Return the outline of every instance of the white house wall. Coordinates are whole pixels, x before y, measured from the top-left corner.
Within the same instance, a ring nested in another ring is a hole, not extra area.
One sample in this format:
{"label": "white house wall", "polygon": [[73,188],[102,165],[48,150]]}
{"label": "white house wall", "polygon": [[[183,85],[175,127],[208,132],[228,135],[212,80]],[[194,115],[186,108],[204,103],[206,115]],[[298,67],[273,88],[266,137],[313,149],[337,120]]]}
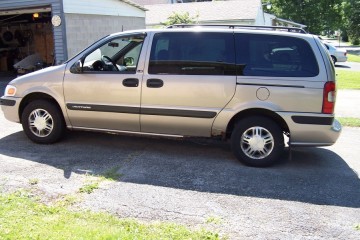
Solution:
{"label": "white house wall", "polygon": [[268,25],[265,19],[265,15],[261,7],[260,7],[257,13],[257,15],[255,21],[255,25]]}
{"label": "white house wall", "polygon": [[115,16],[134,17],[141,17],[145,18],[145,11],[142,10],[134,6],[132,6],[119,0],[63,0],[64,13],[77,14],[101,15]]}
{"label": "white house wall", "polygon": [[108,16],[104,15],[76,14],[72,14],[66,13],[66,21],[67,43],[67,50],[69,57],[73,56],[77,53],[97,40],[103,37],[112,33],[124,31],[128,30],[141,29],[145,28],[145,19],[141,17]]}
{"label": "white house wall", "polygon": [[273,24],[273,21],[276,17],[274,15],[265,13],[264,16],[265,14],[265,25],[270,26],[274,25]]}

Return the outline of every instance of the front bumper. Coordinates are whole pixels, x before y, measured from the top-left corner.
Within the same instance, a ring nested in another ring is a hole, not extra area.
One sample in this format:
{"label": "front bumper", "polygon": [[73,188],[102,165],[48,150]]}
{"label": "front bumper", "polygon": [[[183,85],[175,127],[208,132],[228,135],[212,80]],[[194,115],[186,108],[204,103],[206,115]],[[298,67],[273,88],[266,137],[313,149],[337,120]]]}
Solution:
{"label": "front bumper", "polygon": [[290,132],[290,140],[289,144],[295,146],[328,146],[332,145],[336,142],[340,135],[342,128],[341,124],[335,119],[333,115],[323,114],[299,113],[277,112],[286,122],[289,128]]}
{"label": "front bumper", "polygon": [[0,98],[0,105],[6,119],[10,121],[19,123],[20,122],[19,115],[19,111],[18,111],[21,99],[20,98],[8,97],[3,96],[3,97]]}

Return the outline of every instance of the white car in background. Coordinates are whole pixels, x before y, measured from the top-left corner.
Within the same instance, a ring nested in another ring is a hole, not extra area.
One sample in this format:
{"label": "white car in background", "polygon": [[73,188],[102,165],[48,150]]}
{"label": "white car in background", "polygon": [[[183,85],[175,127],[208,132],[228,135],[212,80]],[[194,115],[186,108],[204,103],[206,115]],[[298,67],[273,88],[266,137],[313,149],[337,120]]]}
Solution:
{"label": "white car in background", "polygon": [[336,62],[346,62],[347,60],[347,51],[343,49],[339,49],[327,43],[324,43],[324,44],[328,50],[335,65]]}

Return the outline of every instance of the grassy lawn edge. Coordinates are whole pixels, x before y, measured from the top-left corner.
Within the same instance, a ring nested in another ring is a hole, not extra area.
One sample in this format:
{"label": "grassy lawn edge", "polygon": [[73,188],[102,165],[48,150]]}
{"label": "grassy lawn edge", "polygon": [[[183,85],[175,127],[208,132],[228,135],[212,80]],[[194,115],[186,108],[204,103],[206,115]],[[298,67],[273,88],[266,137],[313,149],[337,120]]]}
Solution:
{"label": "grassy lawn edge", "polygon": [[348,60],[348,62],[355,62],[360,63],[360,56],[352,54],[347,54]]}
{"label": "grassy lawn edge", "polygon": [[344,117],[336,117],[336,119],[343,125],[341,126],[352,127],[360,127],[360,118]]}
{"label": "grassy lawn edge", "polygon": [[169,223],[161,223],[145,224],[133,219],[120,219],[107,213],[97,213],[86,210],[72,211],[61,205],[48,206],[35,200],[33,196],[25,193],[18,192],[11,194],[0,194],[0,239],[101,239],[120,239],[124,240],[129,239],[221,239],[218,234],[203,229],[194,231],[190,230],[186,227],[181,225]]}
{"label": "grassy lawn edge", "polygon": [[336,69],[337,79],[337,88],[340,89],[356,89],[360,90],[360,71],[356,71],[344,70]]}

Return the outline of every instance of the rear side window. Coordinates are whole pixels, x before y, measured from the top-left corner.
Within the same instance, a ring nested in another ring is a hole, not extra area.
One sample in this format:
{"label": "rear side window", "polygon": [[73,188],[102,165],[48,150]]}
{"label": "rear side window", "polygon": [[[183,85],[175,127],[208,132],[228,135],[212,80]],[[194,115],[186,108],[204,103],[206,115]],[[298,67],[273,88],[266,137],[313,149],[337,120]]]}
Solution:
{"label": "rear side window", "polygon": [[235,51],[233,34],[229,33],[212,33],[190,32],[168,32],[164,33],[159,33],[155,34],[151,50],[149,66],[148,70],[149,74],[165,74],[188,75],[236,75],[235,62]]}
{"label": "rear side window", "polygon": [[259,34],[239,34],[241,33],[235,35],[236,54],[237,74],[244,76],[262,76],[285,77],[313,77],[319,75],[319,68],[314,54],[310,46],[306,41],[302,39],[284,36],[279,36]]}

